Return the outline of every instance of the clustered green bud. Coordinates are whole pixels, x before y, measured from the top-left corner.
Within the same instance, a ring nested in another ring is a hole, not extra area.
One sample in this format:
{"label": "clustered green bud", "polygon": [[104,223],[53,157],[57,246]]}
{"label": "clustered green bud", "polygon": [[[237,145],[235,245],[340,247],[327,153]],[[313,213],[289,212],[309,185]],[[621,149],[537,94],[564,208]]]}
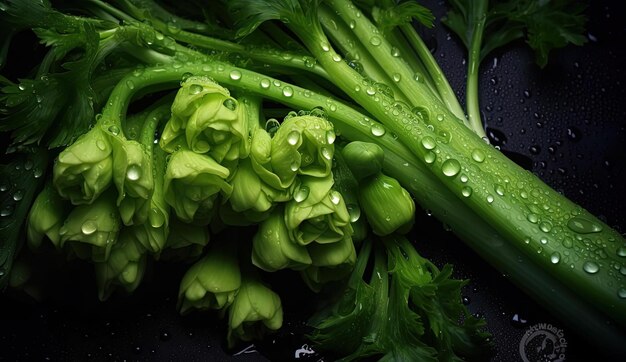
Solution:
{"label": "clustered green bud", "polygon": [[65,218],[69,210],[65,200],[64,201],[49,182],[36,198],[31,208],[27,218],[27,228],[26,228],[28,244],[33,248],[38,248],[41,244],[44,235],[51,240],[54,244],[59,244],[61,237],[59,232]]}
{"label": "clustered green bud", "polygon": [[192,308],[199,309],[214,309],[221,310],[226,308],[232,304],[241,285],[241,275],[237,258],[236,245],[230,245],[216,244],[204,257],[194,264],[189,269],[185,274],[180,284],[179,295],[179,308],[182,314],[188,313]]}
{"label": "clustered green bud", "polygon": [[93,203],[109,186],[113,176],[113,149],[107,133],[97,126],[78,138],[74,143],[63,150],[59,155],[53,167],[53,183],[62,197],[70,200],[75,205]]}
{"label": "clustered green bud", "polygon": [[208,223],[211,217],[215,200],[220,193],[227,195],[232,191],[232,186],[224,180],[231,174],[228,169],[222,166],[210,157],[180,148],[170,156],[167,166],[164,182],[164,193],[166,202],[173,207],[178,218],[186,222],[201,222]]}

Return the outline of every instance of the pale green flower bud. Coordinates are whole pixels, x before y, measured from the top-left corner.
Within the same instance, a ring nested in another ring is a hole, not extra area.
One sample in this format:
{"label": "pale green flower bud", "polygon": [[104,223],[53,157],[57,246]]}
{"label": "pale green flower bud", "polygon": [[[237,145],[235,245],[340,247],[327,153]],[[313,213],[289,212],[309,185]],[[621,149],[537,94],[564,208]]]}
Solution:
{"label": "pale green flower bud", "polygon": [[193,308],[202,310],[207,309],[216,309],[221,310],[231,305],[241,285],[241,273],[240,273],[235,245],[216,245],[208,251],[207,255],[191,266],[184,276],[181,282],[179,292],[179,303],[180,311],[183,315]]}
{"label": "pale green flower bud", "polygon": [[325,177],[331,173],[332,161],[334,150],[334,132],[332,124],[323,118],[307,115],[293,116],[285,119],[280,126],[272,139],[271,158],[271,169],[280,179],[282,188],[290,186],[294,181],[297,174],[318,177]]}
{"label": "pale green flower bud", "polygon": [[191,150],[200,153],[207,153],[219,162],[247,157],[249,148],[248,137],[248,118],[243,105],[230,96],[225,96],[220,93],[214,93],[203,98],[203,102],[188,120],[185,131],[187,144]]}
{"label": "pale green flower bud", "polygon": [[128,292],[132,292],[137,288],[143,277],[147,259],[146,250],[134,235],[134,229],[138,227],[136,226],[123,229],[120,233],[117,242],[113,245],[108,259],[104,262],[95,263],[95,271],[100,300],[106,300],[113,291],[116,284],[122,287]]}
{"label": "pale green flower bud", "polygon": [[206,222],[205,218],[212,213],[215,200],[219,193],[229,195],[233,188],[225,180],[229,175],[229,170],[219,164],[209,156],[203,155],[187,150],[182,149],[173,153],[170,157],[167,167],[164,182],[164,193],[166,202],[173,207],[178,217],[185,222],[199,221]]}
{"label": "pale green flower bud", "polygon": [[117,202],[122,220],[125,225],[139,224],[144,223],[147,219],[150,206],[150,199],[154,189],[154,178],[151,151],[137,141],[127,140],[120,136],[111,135],[111,143],[113,147],[113,180],[118,190],[118,195]]}
{"label": "pale green flower bud", "polygon": [[312,260],[312,265],[301,272],[301,276],[310,288],[315,291],[321,290],[322,286],[328,282],[341,280],[350,274],[356,262],[356,253],[352,239],[348,236],[337,242],[328,244],[324,244],[312,243],[306,247]]}
{"label": "pale green flower bud", "polygon": [[74,143],[63,150],[59,155],[53,167],[53,183],[60,195],[76,205],[92,203],[110,185],[113,173],[112,166],[113,166],[112,147],[106,132],[97,125],[88,132],[79,137]]}
{"label": "pale green flower bud", "polygon": [[289,199],[289,194],[288,190],[278,190],[265,183],[254,170],[250,158],[240,160],[233,176],[230,180],[233,189],[227,201],[231,204],[233,211],[240,212],[251,210],[261,213],[270,210],[274,203],[280,201],[285,201]]}
{"label": "pale green flower bud", "polygon": [[350,223],[350,217],[343,198],[339,192],[331,189],[333,184],[332,173],[323,178],[300,176],[301,183],[294,189],[293,199],[286,203],[285,210],[285,221],[292,240],[302,245],[306,245],[314,241],[318,243],[331,243],[336,242],[353,233]]}
{"label": "pale green flower bud", "polygon": [[313,262],[305,246],[298,244],[291,240],[289,232],[285,224],[283,207],[279,207],[273,211],[269,218],[260,223],[259,228],[253,238],[252,247],[252,263],[256,266],[266,271],[271,272],[287,268],[298,270],[305,268]]}
{"label": "pale green flower bud", "polygon": [[170,153],[182,146],[187,144],[185,132],[189,118],[196,112],[205,101],[205,96],[209,102],[212,98],[219,98],[223,100],[230,97],[229,90],[220,86],[208,77],[193,76],[188,78],[182,83],[172,104],[172,116],[165,126],[159,142],[161,148]]}
{"label": "pale green flower bud", "polygon": [[184,261],[193,260],[201,255],[205,247],[208,243],[210,239],[210,234],[205,226],[184,223],[174,217],[170,219],[169,226],[169,232],[165,247],[160,256],[160,260],[179,261]]}
{"label": "pale green flower bud", "polygon": [[283,185],[279,176],[272,171],[272,166],[271,162],[272,156],[272,139],[268,132],[258,127],[253,133],[249,158],[255,172],[263,181],[276,190],[285,190],[290,188]]}
{"label": "pale green flower bud", "polygon": [[52,185],[48,183],[36,198],[29,212],[27,219],[27,226],[26,230],[28,243],[31,248],[35,249],[39,247],[44,236],[48,237],[56,247],[59,245],[60,239],[59,230],[70,209],[67,201],[63,200]]}
{"label": "pale green flower bud", "polygon": [[354,141],[349,143],[342,149],[341,153],[352,173],[358,180],[371,176],[376,175],[381,172],[384,159],[384,152],[381,147],[374,143]]}
{"label": "pale green flower bud", "polygon": [[381,173],[378,175],[364,179],[360,182],[359,199],[362,210],[366,214],[367,220],[374,233],[381,236],[388,235],[394,232],[405,233],[409,231],[414,223],[415,213],[415,204],[410,194],[401,186],[397,180]]}
{"label": "pale green flower bud", "polygon": [[251,278],[247,278],[242,281],[241,287],[229,309],[229,325],[227,337],[228,343],[231,348],[237,339],[247,341],[261,338],[267,330],[276,331],[282,326],[283,318],[283,312],[280,297],[274,292],[258,280]]}
{"label": "pale green flower bud", "polygon": [[72,210],[59,230],[60,240],[60,248],[69,243],[73,251],[81,258],[85,259],[90,258],[95,262],[106,261],[109,255],[110,249],[117,239],[118,233],[121,226],[121,222],[117,207],[115,204],[114,192],[110,191],[104,193],[90,205],[79,205]]}

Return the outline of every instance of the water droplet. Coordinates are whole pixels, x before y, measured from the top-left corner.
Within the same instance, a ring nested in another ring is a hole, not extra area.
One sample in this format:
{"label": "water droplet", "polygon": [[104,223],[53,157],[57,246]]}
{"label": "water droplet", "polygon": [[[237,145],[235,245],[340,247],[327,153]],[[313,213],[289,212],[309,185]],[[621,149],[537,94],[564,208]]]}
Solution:
{"label": "water droplet", "polygon": [[324,52],[328,52],[330,49],[330,47],[328,43],[327,42],[323,42],[321,43],[320,44],[321,48]]}
{"label": "water droplet", "polygon": [[561,258],[560,253],[555,251],[555,252],[552,253],[550,257],[550,260],[552,264],[557,264],[559,263]]}
{"label": "water droplet", "polygon": [[450,177],[456,176],[460,171],[461,167],[460,162],[455,159],[448,159],[443,162],[441,169],[444,175]]}
{"label": "water droplet", "polygon": [[465,197],[470,197],[472,193],[472,188],[468,186],[464,186],[461,191],[462,195]]}
{"label": "water droplet", "polygon": [[573,247],[573,239],[570,237],[566,236],[563,240],[562,243],[564,247],[568,248],[568,249]]}
{"label": "water droplet", "polygon": [[3,217],[11,216],[14,210],[14,206],[11,204],[5,206],[1,209],[0,210],[0,216]]}
{"label": "water droplet", "polygon": [[287,136],[287,142],[291,145],[293,146],[297,144],[300,139],[300,134],[299,132],[294,130],[295,131],[291,131]]}
{"label": "water droplet", "polygon": [[242,76],[242,73],[240,71],[235,69],[236,70],[232,70],[229,74],[230,79],[235,80],[240,80]]}
{"label": "water droplet", "polygon": [[542,237],[539,239],[540,243],[544,245],[548,243],[548,239],[544,237]]}
{"label": "water droplet", "polygon": [[472,152],[472,159],[477,162],[482,163],[485,159],[485,155],[483,151],[476,149]]}
{"label": "water droplet", "polygon": [[335,52],[332,56],[333,61],[338,62],[340,62],[342,59],[340,55],[336,53]]}
{"label": "water droplet", "polygon": [[620,246],[622,247],[618,248],[616,252],[618,256],[622,257],[626,257],[626,246]]}
{"label": "water droplet", "polygon": [[486,199],[489,204],[493,203],[494,199],[493,195],[488,195]]}
{"label": "water droplet", "polygon": [[142,172],[141,168],[139,165],[133,164],[128,167],[127,171],[126,176],[128,180],[134,181],[138,180],[141,176]]}
{"label": "water droplet", "polygon": [[266,89],[268,89],[270,87],[271,83],[269,79],[265,78],[261,80],[260,83],[261,88]]}
{"label": "water droplet", "polygon": [[599,267],[597,263],[590,261],[588,261],[583,264],[583,270],[588,273],[590,274],[594,274],[598,272],[599,271]]}
{"label": "water droplet", "polygon": [[394,82],[400,82],[401,80],[401,75],[398,73],[394,73],[392,77]]}
{"label": "water droplet", "polygon": [[531,213],[527,215],[527,220],[532,223],[535,224],[538,222],[538,215],[533,213]]}
{"label": "water droplet", "polygon": [[577,233],[581,234],[585,234],[601,232],[603,230],[602,226],[595,222],[579,216],[576,216],[569,219],[567,223],[568,228]]}
{"label": "water droplet", "polygon": [[358,205],[352,204],[348,204],[347,206],[347,210],[349,214],[350,218],[350,221],[354,223],[354,222],[358,221],[361,215],[361,211]]}
{"label": "water droplet", "polygon": [[223,101],[223,106],[228,109],[232,111],[234,111],[237,107],[237,103],[234,99],[230,98],[228,98]]}
{"label": "water droplet", "polygon": [[118,127],[114,125],[113,125],[109,127],[108,130],[110,132],[114,135],[118,135],[120,131],[119,127]]}
{"label": "water droplet", "polygon": [[190,95],[195,95],[201,93],[203,90],[203,86],[199,84],[191,84],[188,91]]}
{"label": "water droplet", "polygon": [[17,190],[13,195],[13,200],[17,202],[18,201],[22,200],[24,194],[22,190]]}
{"label": "water droplet", "polygon": [[40,178],[43,174],[43,170],[37,167],[33,171],[33,176],[36,178]]}
{"label": "water droplet", "polygon": [[135,87],[135,85],[133,81],[131,80],[127,80],[126,82],[126,86],[131,90],[133,90]]}
{"label": "water droplet", "polygon": [[372,87],[368,87],[366,90],[367,95],[372,96],[374,96],[376,94],[376,90]]}
{"label": "water droplet", "polygon": [[341,200],[341,196],[340,193],[334,190],[330,192],[329,195],[331,201],[334,205],[338,205],[339,204]]}
{"label": "water droplet", "polygon": [[430,136],[426,136],[422,138],[421,143],[424,148],[428,150],[431,150],[435,148],[436,146],[435,140],[431,137]]}
{"label": "water droplet", "polygon": [[349,25],[350,29],[354,29],[356,26],[356,22],[354,20],[350,20]]}
{"label": "water droplet", "polygon": [[551,232],[549,231],[553,228],[552,227],[551,223],[547,222],[541,222],[539,225],[540,230],[546,233]]}
{"label": "water droplet", "polygon": [[289,86],[285,86],[282,91],[283,96],[288,97],[292,97],[293,95],[293,88]]}
{"label": "water droplet", "polygon": [[619,289],[617,293],[619,298],[624,299],[626,299],[626,288],[623,288],[623,287]]}
{"label": "water droplet", "polygon": [[96,147],[102,151],[104,151],[106,148],[106,144],[103,140],[99,139],[96,142]]}
{"label": "water droplet", "polygon": [[374,46],[378,46],[380,45],[382,41],[381,41],[380,37],[376,36],[373,36],[370,40],[370,44]]}
{"label": "water droplet", "polygon": [[301,186],[294,194],[293,196],[295,201],[299,203],[300,202],[304,201],[309,195],[309,188],[306,186]]}
{"label": "water droplet", "polygon": [[435,152],[431,151],[428,151],[424,157],[424,161],[429,164],[430,164],[434,163],[436,159],[436,155]]}
{"label": "water droplet", "polygon": [[321,149],[321,153],[324,158],[328,160],[331,160],[333,156],[332,150],[327,147],[322,147]]}
{"label": "water droplet", "polygon": [[163,214],[156,208],[151,208],[148,218],[150,222],[150,225],[154,228],[160,228],[165,222],[165,218]]}
{"label": "water droplet", "polygon": [[495,192],[500,196],[504,196],[505,191],[503,186],[498,184],[494,187]]}
{"label": "water droplet", "polygon": [[91,220],[88,220],[84,222],[81,227],[81,230],[84,235],[90,235],[94,233],[97,229],[97,225],[95,221]]}
{"label": "water droplet", "polygon": [[370,130],[372,134],[373,135],[379,137],[384,135],[386,131],[384,127],[381,124],[375,123],[371,125]]}
{"label": "water droplet", "polygon": [[329,129],[326,133],[326,142],[329,144],[333,144],[336,138],[336,135],[334,131],[330,130]]}

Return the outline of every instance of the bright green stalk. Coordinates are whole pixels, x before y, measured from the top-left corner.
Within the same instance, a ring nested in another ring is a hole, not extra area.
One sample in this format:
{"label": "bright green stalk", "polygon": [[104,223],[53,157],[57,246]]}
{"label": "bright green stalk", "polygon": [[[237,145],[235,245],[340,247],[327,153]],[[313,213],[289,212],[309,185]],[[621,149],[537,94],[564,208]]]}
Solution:
{"label": "bright green stalk", "polygon": [[325,6],[320,6],[319,11],[319,16],[320,22],[335,44],[339,46],[346,57],[350,57],[349,61],[355,61],[362,66],[362,72],[374,81],[379,83],[383,83],[390,86],[397,99],[406,102],[407,99],[394,82],[371,56],[366,48],[358,41],[355,42],[348,26],[337,14],[329,9]]}
{"label": "bright green stalk", "polygon": [[466,105],[470,124],[475,131],[482,130],[482,137],[486,140],[488,140],[484,131],[479,104],[479,92],[478,88],[479,76],[479,69],[481,58],[482,39],[485,25],[488,0],[477,0],[470,3],[470,12],[476,16],[470,16],[470,24],[467,26],[472,29],[468,58],[466,94]]}
{"label": "bright green stalk", "polygon": [[[440,67],[428,48],[412,25],[407,24],[399,27],[401,31],[414,50],[432,78],[434,85],[443,101],[451,112],[458,118],[463,120],[467,119],[465,113],[448,81]],[[479,136],[484,137],[484,128],[481,126],[473,129]]]}
{"label": "bright green stalk", "polygon": [[354,23],[353,33],[356,39],[362,43],[391,79],[398,79],[394,82],[409,101],[411,106],[415,106],[425,103],[434,103],[439,101],[437,95],[433,94],[427,84],[421,79],[424,75],[415,73],[401,57],[392,56],[393,48],[380,32],[377,27],[368,20],[350,1],[344,0],[332,0],[327,3],[347,24]]}

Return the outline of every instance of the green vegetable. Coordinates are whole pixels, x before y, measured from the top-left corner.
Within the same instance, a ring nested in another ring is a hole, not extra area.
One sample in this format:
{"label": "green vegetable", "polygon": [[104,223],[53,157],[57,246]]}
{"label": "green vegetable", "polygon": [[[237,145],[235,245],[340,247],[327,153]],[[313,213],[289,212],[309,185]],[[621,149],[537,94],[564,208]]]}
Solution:
{"label": "green vegetable", "polygon": [[[609,267],[623,265],[618,251],[625,241],[620,234],[522,169],[480,138],[485,135],[477,113],[476,71],[484,53],[522,34],[521,23],[529,25],[528,39],[544,60],[549,50],[569,42],[580,43],[581,18],[564,16],[565,1],[549,5],[543,2],[504,3],[488,11],[487,2],[456,3],[447,24],[469,37],[468,120],[435,59],[410,23],[414,17],[429,27],[433,18],[425,8],[409,2],[328,0],[242,0],[204,5],[212,17],[199,22],[193,5],[173,4],[170,9],[148,0],[91,1],[72,5],[72,16],[52,8],[50,3],[13,0],[2,4],[0,27],[12,33],[31,28],[49,49],[34,73],[16,83],[1,77],[0,131],[11,132],[12,148],[23,150],[36,142],[58,153],[51,177],[54,188],[47,187],[32,207],[27,231],[33,247],[47,238],[55,245],[95,264],[101,299],[109,296],[117,285],[130,292],[138,286],[148,261],[162,259],[193,263],[181,282],[178,305],[184,314],[194,309],[214,309],[229,317],[228,344],[257,337],[282,325],[282,302],[263,279],[266,273],[286,269],[296,270],[313,291],[340,284],[349,276],[346,293],[336,308],[315,318],[313,338],[346,360],[373,355],[387,359],[455,360],[482,352],[486,345],[482,322],[468,315],[458,296],[463,282],[450,279],[451,268],[438,269],[417,254],[408,240],[394,235],[412,226],[416,203],[433,212],[476,251],[522,286],[537,286],[526,291],[566,321],[589,333],[601,345],[618,350],[626,321],[626,304],[618,296],[626,278]],[[19,229],[39,185],[27,183],[29,197],[19,204],[0,248],[0,266],[9,266],[19,245]],[[211,235],[249,229],[254,236],[223,238],[206,248]],[[369,284],[362,279],[374,247],[373,275]],[[592,259],[585,245],[597,245],[601,259]],[[372,247],[369,231],[386,237]],[[357,259],[355,242],[363,240],[365,246]],[[15,174],[9,168],[1,169],[4,180]],[[560,39],[547,24],[558,24]]]}

